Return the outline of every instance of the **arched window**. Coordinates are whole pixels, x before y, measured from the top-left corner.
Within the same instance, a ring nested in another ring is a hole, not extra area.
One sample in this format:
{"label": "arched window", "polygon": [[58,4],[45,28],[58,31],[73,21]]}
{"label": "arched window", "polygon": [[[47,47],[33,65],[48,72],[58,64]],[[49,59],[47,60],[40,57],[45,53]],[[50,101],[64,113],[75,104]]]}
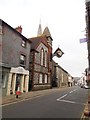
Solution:
{"label": "arched window", "polygon": [[45,60],[44,58],[45,62],[43,63],[45,63],[45,67],[47,67],[47,51],[45,51]]}
{"label": "arched window", "polygon": [[44,65],[44,49],[42,47],[40,54],[40,59],[41,65]]}

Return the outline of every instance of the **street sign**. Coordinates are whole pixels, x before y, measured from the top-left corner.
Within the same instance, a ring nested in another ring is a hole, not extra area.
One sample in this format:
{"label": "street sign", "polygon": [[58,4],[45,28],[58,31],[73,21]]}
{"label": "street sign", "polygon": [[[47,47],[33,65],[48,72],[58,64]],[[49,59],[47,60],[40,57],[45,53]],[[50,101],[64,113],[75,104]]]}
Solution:
{"label": "street sign", "polygon": [[88,41],[88,39],[86,38],[82,38],[81,40],[80,38],[80,43],[84,43]]}

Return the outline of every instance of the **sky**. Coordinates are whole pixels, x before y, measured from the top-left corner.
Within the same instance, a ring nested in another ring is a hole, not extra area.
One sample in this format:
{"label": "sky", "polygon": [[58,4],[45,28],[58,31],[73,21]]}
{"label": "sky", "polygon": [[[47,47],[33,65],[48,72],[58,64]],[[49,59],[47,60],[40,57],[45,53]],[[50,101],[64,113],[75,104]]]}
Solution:
{"label": "sky", "polygon": [[0,0],[0,19],[4,20],[4,21],[12,27],[15,28],[20,25],[22,26],[23,30],[22,29],[22,33],[25,37],[29,38],[37,36],[38,27],[41,20],[42,30],[44,30],[44,29],[47,25],[49,29],[52,37],[53,39],[52,48],[53,46],[53,52],[59,47],[64,53],[62,57],[60,58],[54,57],[53,59],[64,69],[73,76],[76,77],[76,76],[80,77],[88,65],[88,61],[87,57],[88,57],[87,45],[86,41],[85,43],[80,43],[80,39],[83,38],[85,38],[85,29],[86,25],[85,18],[85,1],[83,0]]}

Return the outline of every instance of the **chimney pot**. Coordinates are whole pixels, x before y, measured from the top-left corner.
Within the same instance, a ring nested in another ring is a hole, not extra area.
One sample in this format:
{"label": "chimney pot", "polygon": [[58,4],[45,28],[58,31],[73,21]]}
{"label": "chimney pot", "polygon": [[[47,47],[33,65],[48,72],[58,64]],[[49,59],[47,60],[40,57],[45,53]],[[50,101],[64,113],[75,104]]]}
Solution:
{"label": "chimney pot", "polygon": [[15,28],[17,32],[18,31],[20,33],[22,33],[22,29],[21,25]]}

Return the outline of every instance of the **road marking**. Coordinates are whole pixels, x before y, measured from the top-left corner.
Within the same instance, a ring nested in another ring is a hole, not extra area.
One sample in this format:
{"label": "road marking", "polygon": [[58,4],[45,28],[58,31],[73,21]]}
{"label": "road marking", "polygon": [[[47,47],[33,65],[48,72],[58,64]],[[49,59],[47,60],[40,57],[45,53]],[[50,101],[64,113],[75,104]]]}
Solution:
{"label": "road marking", "polygon": [[85,103],[81,103],[73,101],[65,100],[59,100],[58,101],[70,103],[75,104],[87,105]]}
{"label": "road marking", "polygon": [[76,91],[77,89],[74,90],[69,92],[70,93],[72,93]]}
{"label": "road marking", "polygon": [[[67,94],[64,95],[57,99],[57,101],[58,101],[67,96]],[[71,93],[72,93],[78,89],[75,89],[75,90],[68,92]]]}
{"label": "road marking", "polygon": [[70,93],[74,92],[72,91],[68,92]]}
{"label": "road marking", "polygon": [[73,92],[77,90],[76,88],[74,91],[73,89]]}
{"label": "road marking", "polygon": [[68,95],[66,94],[57,99],[57,101],[60,100],[66,96]]}
{"label": "road marking", "polygon": [[63,102],[74,103],[75,104],[77,102],[66,100],[59,100]]}

